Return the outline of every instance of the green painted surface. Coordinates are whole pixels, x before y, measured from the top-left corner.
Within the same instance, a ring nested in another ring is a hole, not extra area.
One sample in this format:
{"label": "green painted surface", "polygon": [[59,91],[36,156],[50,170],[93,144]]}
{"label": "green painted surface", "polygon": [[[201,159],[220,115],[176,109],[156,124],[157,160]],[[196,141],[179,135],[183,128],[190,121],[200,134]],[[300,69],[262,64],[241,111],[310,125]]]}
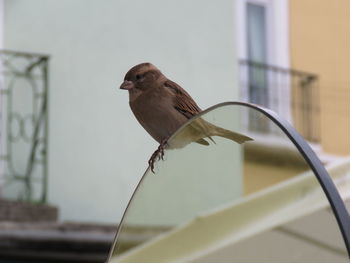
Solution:
{"label": "green painted surface", "polygon": [[78,220],[116,223],[119,219],[137,183],[147,166],[147,161],[158,145],[142,128],[137,122],[129,109],[127,93],[118,89],[126,71],[135,64],[146,61],[151,62],[161,69],[164,74],[185,88],[203,109],[220,102],[230,100],[236,100],[238,96],[235,33],[235,18],[234,2],[230,0],[216,1],[187,0],[173,1],[154,0],[148,1],[124,1],[64,0],[58,1],[39,0],[34,1],[18,0],[5,2],[4,35],[5,48],[41,52],[50,54],[49,117],[49,191],[48,202],[60,206],[60,215],[62,220]]}

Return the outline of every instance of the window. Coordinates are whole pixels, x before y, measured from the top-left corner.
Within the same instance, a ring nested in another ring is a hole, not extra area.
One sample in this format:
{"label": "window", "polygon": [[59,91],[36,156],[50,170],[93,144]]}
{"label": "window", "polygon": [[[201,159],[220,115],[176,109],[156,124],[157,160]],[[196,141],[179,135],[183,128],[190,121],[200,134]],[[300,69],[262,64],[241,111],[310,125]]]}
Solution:
{"label": "window", "polygon": [[[270,65],[285,68],[289,68],[288,17],[288,0],[237,0],[237,22],[238,54],[240,61],[240,86],[241,100],[261,105],[268,108],[272,109],[291,122],[290,78],[284,75],[283,79],[279,79],[279,87],[274,87],[277,75],[272,70],[268,70]],[[246,124],[250,130],[255,130],[254,126],[259,127],[259,131],[265,131],[269,130],[268,124],[256,123],[256,121],[247,116]]]}

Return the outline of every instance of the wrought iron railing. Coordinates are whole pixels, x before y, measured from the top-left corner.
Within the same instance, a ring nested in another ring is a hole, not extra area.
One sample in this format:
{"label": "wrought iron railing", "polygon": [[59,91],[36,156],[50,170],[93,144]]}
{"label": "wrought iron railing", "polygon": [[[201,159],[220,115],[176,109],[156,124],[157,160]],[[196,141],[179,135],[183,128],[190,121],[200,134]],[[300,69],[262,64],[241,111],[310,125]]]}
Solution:
{"label": "wrought iron railing", "polygon": [[[240,78],[241,100],[260,105],[273,110],[290,122],[308,141],[318,143],[320,140],[320,124],[319,101],[318,76],[310,73],[292,69],[283,68],[262,63],[255,62],[247,60],[239,60]],[[273,129],[268,124],[258,123],[248,115],[246,122],[249,130],[254,132],[263,133],[273,133]]]}
{"label": "wrought iron railing", "polygon": [[1,193],[0,197],[35,202],[45,202],[47,197],[48,166],[47,159],[48,135],[48,63],[49,59],[48,55],[0,50],[0,135],[1,141],[0,164],[0,187]]}

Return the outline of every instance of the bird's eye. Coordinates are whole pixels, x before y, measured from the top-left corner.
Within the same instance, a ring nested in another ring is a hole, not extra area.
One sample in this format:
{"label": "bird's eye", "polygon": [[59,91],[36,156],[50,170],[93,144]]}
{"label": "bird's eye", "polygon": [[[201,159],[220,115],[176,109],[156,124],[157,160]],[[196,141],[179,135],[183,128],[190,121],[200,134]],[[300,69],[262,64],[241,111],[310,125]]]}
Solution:
{"label": "bird's eye", "polygon": [[136,76],[136,80],[138,80],[142,79],[143,76],[139,74],[137,75]]}

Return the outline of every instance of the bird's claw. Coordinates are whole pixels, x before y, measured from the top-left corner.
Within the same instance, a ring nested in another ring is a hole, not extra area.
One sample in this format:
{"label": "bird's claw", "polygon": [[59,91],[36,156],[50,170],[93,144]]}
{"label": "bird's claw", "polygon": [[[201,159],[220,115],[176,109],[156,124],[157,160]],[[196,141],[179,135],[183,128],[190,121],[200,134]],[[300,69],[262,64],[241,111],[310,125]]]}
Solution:
{"label": "bird's claw", "polygon": [[155,173],[154,170],[154,165],[157,158],[157,156],[159,161],[160,159],[164,160],[164,150],[167,143],[167,140],[163,140],[160,144],[157,149],[152,155],[148,162],[148,163],[150,167],[152,172]]}
{"label": "bird's claw", "polygon": [[154,173],[154,164],[156,159],[158,155],[158,150],[156,150],[152,155],[148,162],[148,163],[150,167],[152,172]]}

